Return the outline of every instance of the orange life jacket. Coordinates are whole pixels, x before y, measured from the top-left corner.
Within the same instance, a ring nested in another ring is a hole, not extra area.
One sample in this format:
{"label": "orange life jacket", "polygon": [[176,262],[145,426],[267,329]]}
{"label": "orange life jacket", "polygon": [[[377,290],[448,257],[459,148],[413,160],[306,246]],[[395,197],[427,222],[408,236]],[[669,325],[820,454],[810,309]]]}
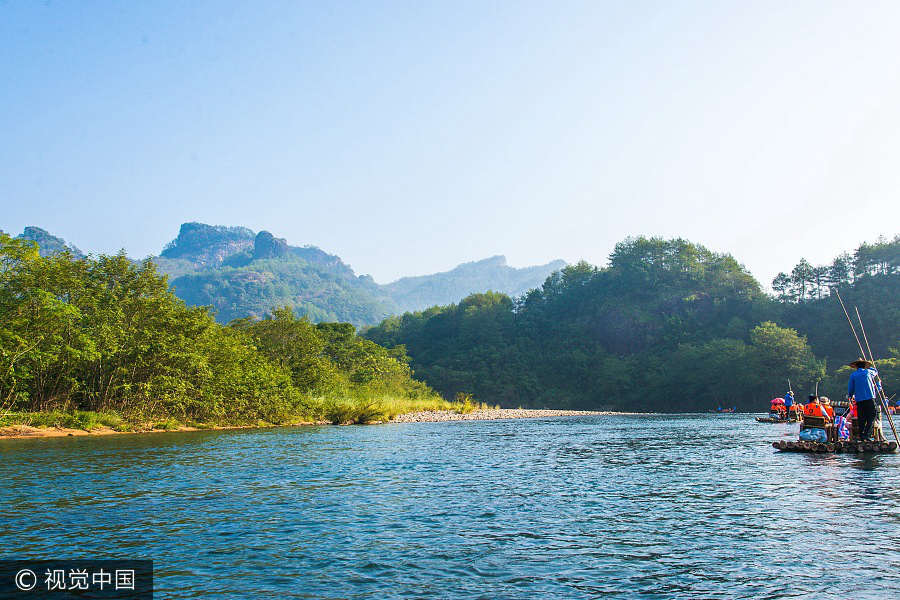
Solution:
{"label": "orange life jacket", "polygon": [[810,416],[826,417],[833,419],[834,415],[834,411],[832,407],[813,402],[807,403],[804,408],[804,414]]}

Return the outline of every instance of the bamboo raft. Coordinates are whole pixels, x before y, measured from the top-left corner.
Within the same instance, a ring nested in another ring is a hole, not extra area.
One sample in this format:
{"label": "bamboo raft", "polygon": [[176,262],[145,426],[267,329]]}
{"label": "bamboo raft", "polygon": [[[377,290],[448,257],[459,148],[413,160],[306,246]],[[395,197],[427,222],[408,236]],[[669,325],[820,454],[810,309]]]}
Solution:
{"label": "bamboo raft", "polygon": [[770,417],[756,417],[756,421],[760,423],[796,423],[800,421],[797,419],[777,419]]}
{"label": "bamboo raft", "polygon": [[894,441],[874,441],[870,442],[856,441],[841,441],[830,443],[825,443],[802,441],[788,441],[782,440],[771,443],[774,448],[780,451],[791,452],[820,453],[896,453],[899,445]]}

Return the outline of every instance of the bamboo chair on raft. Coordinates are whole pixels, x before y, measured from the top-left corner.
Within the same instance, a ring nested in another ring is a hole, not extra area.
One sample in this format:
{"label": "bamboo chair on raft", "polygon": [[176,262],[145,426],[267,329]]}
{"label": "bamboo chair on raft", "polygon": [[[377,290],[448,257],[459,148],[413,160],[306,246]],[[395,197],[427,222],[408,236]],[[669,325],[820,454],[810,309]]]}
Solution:
{"label": "bamboo chair on raft", "polygon": [[833,442],[837,441],[837,434],[834,423],[831,419],[827,419],[823,416],[817,416],[802,414],[801,426],[801,430],[812,428],[816,428],[825,430],[828,442]]}

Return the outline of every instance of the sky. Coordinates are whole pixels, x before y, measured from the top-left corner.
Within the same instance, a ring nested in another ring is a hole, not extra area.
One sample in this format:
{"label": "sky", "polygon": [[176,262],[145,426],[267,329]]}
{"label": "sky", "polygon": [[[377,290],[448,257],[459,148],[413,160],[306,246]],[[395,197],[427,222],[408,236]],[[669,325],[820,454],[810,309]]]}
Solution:
{"label": "sky", "polygon": [[803,257],[819,265],[867,240],[900,234],[900,36],[896,34],[900,2],[689,2],[490,2],[279,2],[265,1],[44,2],[0,0],[0,227],[14,234],[36,224],[92,253],[125,250],[134,258],[157,254],[186,220],[267,230],[295,245],[315,244],[384,284],[401,276],[445,271],[460,263],[503,253],[514,266],[584,259],[602,266],[616,243],[633,235],[681,237],[733,255],[765,284]]}

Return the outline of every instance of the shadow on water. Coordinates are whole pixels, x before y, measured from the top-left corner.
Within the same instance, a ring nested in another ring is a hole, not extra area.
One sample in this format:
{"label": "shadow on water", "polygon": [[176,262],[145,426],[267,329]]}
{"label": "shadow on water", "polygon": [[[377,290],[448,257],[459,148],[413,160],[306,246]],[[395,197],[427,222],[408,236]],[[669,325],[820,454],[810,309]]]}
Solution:
{"label": "shadow on water", "polygon": [[[653,415],[352,427],[310,427],[0,441],[0,545],[23,557],[150,557],[156,561],[159,595],[166,598],[225,597],[405,598],[410,597],[591,598],[606,594],[675,598],[883,598],[900,590],[900,456],[819,456],[777,453],[768,444],[786,434],[781,425],[755,424],[748,415]],[[826,584],[806,567],[811,556],[827,557],[829,572],[842,573]]]}

